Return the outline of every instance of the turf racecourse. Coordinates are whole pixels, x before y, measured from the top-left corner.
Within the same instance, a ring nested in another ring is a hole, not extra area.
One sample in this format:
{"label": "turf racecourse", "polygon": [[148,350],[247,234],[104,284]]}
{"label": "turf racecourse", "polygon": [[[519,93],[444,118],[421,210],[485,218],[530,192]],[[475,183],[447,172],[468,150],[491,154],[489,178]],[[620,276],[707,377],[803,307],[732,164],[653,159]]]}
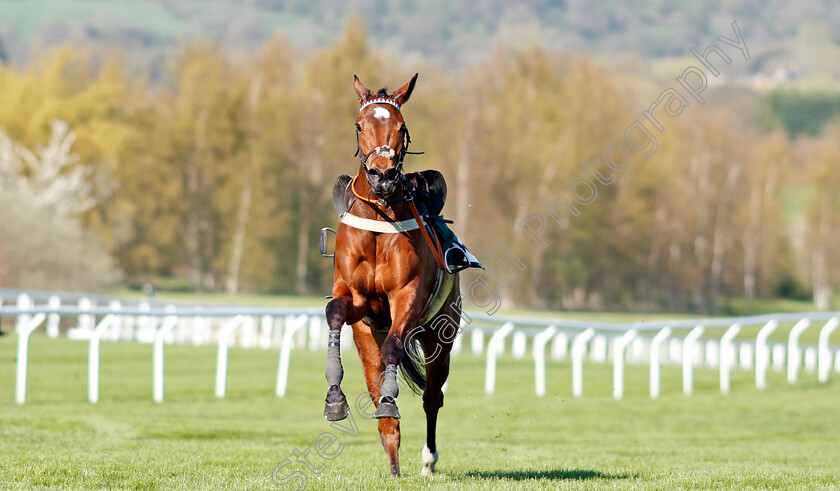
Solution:
{"label": "turf racecourse", "polygon": [[[430,479],[418,476],[425,429],[420,398],[403,391],[400,400],[403,436],[400,454],[403,478],[391,479],[374,421],[355,416],[359,434],[355,438],[330,428],[321,415],[325,386],[323,376],[324,352],[294,351],[287,398],[274,397],[277,351],[232,349],[229,362],[228,398],[219,401],[213,397],[215,347],[166,346],[166,400],[162,405],[151,402],[151,345],[103,342],[100,403],[87,404],[87,343],[34,335],[30,347],[29,399],[23,407],[13,403],[16,336],[0,336],[0,449],[0,488],[61,487],[71,489],[96,488],[277,489],[269,476],[277,463],[309,448],[312,463],[324,466],[320,475],[308,474],[308,489],[679,489],[791,489],[840,488],[840,383],[835,379],[827,386],[818,385],[813,374],[803,374],[799,386],[787,387],[779,373],[771,372],[768,391],[755,391],[752,372],[734,371],[732,395],[719,394],[715,369],[696,372],[695,395],[682,396],[679,368],[663,367],[662,399],[653,402],[647,395],[647,367],[628,366],[625,400],[615,402],[611,396],[611,365],[586,364],[584,398],[571,398],[569,362],[548,362],[548,397],[534,397],[532,360],[500,359],[496,395],[483,394],[484,359],[465,354],[454,359],[452,378],[439,424],[440,472]],[[345,352],[345,391],[351,399],[363,391],[360,364],[354,352]],[[314,454],[315,439],[326,430],[335,433],[344,450],[334,460],[326,461]],[[287,471],[305,469],[294,462]]]}

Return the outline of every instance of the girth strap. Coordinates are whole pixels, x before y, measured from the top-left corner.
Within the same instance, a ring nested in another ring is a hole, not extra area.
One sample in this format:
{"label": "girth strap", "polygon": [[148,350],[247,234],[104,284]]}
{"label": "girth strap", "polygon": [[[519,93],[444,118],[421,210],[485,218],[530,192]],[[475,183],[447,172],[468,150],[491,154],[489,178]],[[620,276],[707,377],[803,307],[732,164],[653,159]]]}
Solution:
{"label": "girth strap", "polygon": [[415,219],[404,220],[395,222],[387,221],[380,221],[359,217],[348,212],[342,217],[340,221],[345,224],[358,229],[381,233],[401,233],[417,229],[418,228],[423,228],[421,224],[419,227]]}

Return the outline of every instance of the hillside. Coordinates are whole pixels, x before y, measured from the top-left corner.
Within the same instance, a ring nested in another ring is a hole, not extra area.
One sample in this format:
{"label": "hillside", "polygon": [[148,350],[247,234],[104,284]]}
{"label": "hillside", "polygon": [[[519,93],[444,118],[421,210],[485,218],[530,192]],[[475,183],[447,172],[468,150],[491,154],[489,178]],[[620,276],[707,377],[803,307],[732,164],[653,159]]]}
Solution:
{"label": "hillside", "polygon": [[268,39],[281,32],[302,52],[329,44],[348,22],[364,24],[375,47],[413,61],[424,60],[447,69],[472,64],[488,55],[498,43],[514,46],[537,45],[549,52],[586,52],[611,58],[628,52],[645,61],[685,55],[692,45],[713,41],[720,33],[729,33],[731,21],[738,20],[754,48],[755,60],[751,69],[788,81],[817,71],[832,75],[823,55],[834,52],[840,40],[840,3],[804,0],[795,3],[778,0],[729,2],[722,0],[693,1],[676,8],[672,2],[643,0],[598,2],[533,0],[431,0],[423,9],[410,1],[246,0],[223,2],[147,0],[29,0],[0,0],[0,57],[22,64],[53,46],[67,42],[89,47],[98,52],[118,55],[131,66],[145,66],[168,59],[179,44],[187,40],[208,39],[223,42],[232,57],[249,57]]}

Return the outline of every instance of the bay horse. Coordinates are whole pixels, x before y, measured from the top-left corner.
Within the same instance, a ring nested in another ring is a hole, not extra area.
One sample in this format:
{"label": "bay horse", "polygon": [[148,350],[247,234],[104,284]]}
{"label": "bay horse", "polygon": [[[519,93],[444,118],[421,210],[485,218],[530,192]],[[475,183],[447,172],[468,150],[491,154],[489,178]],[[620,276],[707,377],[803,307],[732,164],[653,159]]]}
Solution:
{"label": "bay horse", "polygon": [[[432,474],[438,458],[435,435],[438,411],[443,405],[442,387],[448,378],[451,346],[459,327],[461,299],[457,274],[442,273],[449,283],[448,294],[437,294],[434,311],[427,311],[443,266],[430,247],[428,231],[423,227],[402,167],[410,139],[400,108],[409,100],[417,78],[417,74],[390,96],[384,88],[374,95],[354,75],[354,87],[359,99],[360,111],[356,120],[357,150],[361,161],[358,172],[346,190],[355,197],[346,215],[354,219],[339,224],[336,235],[333,298],[326,306],[326,316],[329,326],[328,356],[325,373],[328,385],[324,415],[328,421],[342,420],[349,415],[349,406],[340,386],[343,376],[340,354],[340,333],[344,323],[352,326],[355,345],[362,364],[368,390],[376,408],[373,417],[377,419],[381,441],[390,463],[390,474],[399,476],[400,418],[396,403],[398,394],[397,367],[401,367],[404,379],[417,392],[421,391],[427,426],[426,443],[421,453],[423,476]],[[412,219],[419,225],[411,228]],[[418,342],[424,354],[417,350]]]}

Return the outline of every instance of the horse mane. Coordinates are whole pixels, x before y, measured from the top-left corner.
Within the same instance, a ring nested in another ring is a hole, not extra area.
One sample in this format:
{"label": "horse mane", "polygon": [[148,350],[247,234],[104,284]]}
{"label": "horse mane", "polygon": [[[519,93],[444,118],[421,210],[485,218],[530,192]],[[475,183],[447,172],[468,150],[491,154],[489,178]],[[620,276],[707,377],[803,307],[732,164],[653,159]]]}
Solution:
{"label": "horse mane", "polygon": [[387,87],[381,87],[376,94],[376,97],[380,97],[391,98],[391,97],[387,92]]}

